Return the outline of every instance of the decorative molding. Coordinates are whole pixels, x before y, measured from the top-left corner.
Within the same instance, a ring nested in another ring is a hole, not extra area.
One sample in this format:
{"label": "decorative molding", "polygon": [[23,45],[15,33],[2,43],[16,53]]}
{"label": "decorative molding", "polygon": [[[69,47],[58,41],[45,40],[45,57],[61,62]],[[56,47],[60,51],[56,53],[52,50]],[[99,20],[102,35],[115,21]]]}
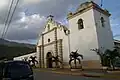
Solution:
{"label": "decorative molding", "polygon": [[[48,46],[52,44],[55,44],[55,41],[51,42],[47,44],[44,44],[44,47]],[[61,42],[59,41],[63,39],[59,39],[58,41],[57,39],[57,43]],[[42,47],[42,45],[41,45],[37,47]]]}
{"label": "decorative molding", "polygon": [[41,47],[39,47],[39,63],[40,69],[42,67],[41,64]]}
{"label": "decorative molding", "polygon": [[42,35],[42,62],[41,60],[42,64],[42,68],[44,68],[45,64],[44,66],[44,35]]}
{"label": "decorative molding", "polygon": [[59,43],[59,51],[61,59],[62,65],[61,63],[62,69],[64,65],[63,64],[63,52],[62,41],[64,40],[61,39]]}
{"label": "decorative molding", "polygon": [[93,8],[91,7],[88,8],[81,11],[78,11],[74,13],[70,16],[67,17],[68,20],[74,18],[75,17],[88,11]]}
{"label": "decorative molding", "polygon": [[[38,46],[40,50],[40,53],[39,53],[40,55],[39,55],[39,58],[40,60],[39,61],[40,61],[40,68],[47,68],[45,67],[46,66],[44,61],[45,61],[45,58],[44,58],[44,47],[51,45],[51,44],[56,44],[57,41],[57,44],[59,43],[60,44],[62,43],[62,39],[60,39],[56,41],[53,41],[54,42],[48,43],[48,44],[43,44],[43,42],[42,42],[42,45]],[[62,50],[62,46],[60,46],[61,47],[60,52],[61,53],[61,60],[63,61],[63,52],[62,52],[63,50]],[[42,41],[44,41],[44,37],[42,37]],[[58,49],[58,48],[57,49]],[[58,50],[57,51],[58,51]]]}
{"label": "decorative molding", "polygon": [[58,27],[54,27],[54,28],[44,33],[41,34],[44,35],[53,31]]}
{"label": "decorative molding", "polygon": [[58,55],[58,51],[57,38],[57,29],[56,27],[54,34],[55,39],[54,37],[55,41],[55,46],[54,44],[55,48],[55,52],[56,56]]}
{"label": "decorative molding", "polygon": [[106,16],[110,16],[111,14],[108,12],[104,10],[99,7],[97,7],[97,6],[93,4],[87,7],[88,8],[83,8],[83,9],[72,14],[67,17],[68,20],[79,15],[84,13],[90,10],[90,9],[94,9],[106,15]]}

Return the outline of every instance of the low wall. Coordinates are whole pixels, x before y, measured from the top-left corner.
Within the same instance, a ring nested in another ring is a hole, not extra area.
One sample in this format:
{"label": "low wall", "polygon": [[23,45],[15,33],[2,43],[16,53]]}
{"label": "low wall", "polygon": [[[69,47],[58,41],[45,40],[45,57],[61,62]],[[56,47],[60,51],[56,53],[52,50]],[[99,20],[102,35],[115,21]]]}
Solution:
{"label": "low wall", "polygon": [[[84,69],[102,69],[102,67],[99,60],[90,60],[88,61],[81,61],[82,67]],[[70,68],[69,63],[68,62],[64,62],[64,68]],[[77,65],[79,69],[81,66],[77,61]],[[73,61],[72,63],[71,63],[73,67],[75,66]]]}
{"label": "low wall", "polygon": [[[102,67],[99,60],[90,60],[86,61],[81,61],[81,63],[80,65],[77,61],[77,68],[80,68],[82,66],[83,69],[102,69]],[[63,62],[63,68],[70,68],[70,66],[68,62]],[[71,63],[73,68],[75,67],[74,62]],[[44,68],[47,68],[45,65]]]}

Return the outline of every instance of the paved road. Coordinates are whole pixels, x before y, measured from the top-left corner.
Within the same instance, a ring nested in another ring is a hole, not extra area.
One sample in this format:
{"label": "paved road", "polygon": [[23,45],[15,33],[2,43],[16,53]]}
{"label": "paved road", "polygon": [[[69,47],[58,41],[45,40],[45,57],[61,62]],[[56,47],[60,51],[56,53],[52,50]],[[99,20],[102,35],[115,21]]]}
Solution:
{"label": "paved road", "polygon": [[111,79],[106,79],[92,78],[85,77],[77,76],[72,76],[68,75],[56,74],[48,72],[46,72],[34,71],[35,80],[109,80]]}

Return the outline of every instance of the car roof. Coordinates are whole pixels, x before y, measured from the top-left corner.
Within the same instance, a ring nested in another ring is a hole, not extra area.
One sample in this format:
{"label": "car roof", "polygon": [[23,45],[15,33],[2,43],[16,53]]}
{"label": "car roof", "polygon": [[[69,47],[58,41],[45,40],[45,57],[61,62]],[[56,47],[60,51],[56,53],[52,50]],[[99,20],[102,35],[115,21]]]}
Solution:
{"label": "car roof", "polygon": [[28,64],[28,62],[22,61],[4,61],[3,63],[7,64],[12,63],[21,63]]}

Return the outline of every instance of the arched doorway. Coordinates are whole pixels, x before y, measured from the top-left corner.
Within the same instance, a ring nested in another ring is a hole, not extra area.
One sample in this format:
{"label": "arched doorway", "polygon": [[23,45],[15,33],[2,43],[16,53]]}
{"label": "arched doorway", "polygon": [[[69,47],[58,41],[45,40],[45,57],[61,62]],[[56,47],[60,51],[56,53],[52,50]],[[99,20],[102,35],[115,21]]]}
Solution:
{"label": "arched doorway", "polygon": [[50,52],[48,52],[46,56],[47,61],[46,59],[47,67],[48,68],[52,68],[52,53]]}

